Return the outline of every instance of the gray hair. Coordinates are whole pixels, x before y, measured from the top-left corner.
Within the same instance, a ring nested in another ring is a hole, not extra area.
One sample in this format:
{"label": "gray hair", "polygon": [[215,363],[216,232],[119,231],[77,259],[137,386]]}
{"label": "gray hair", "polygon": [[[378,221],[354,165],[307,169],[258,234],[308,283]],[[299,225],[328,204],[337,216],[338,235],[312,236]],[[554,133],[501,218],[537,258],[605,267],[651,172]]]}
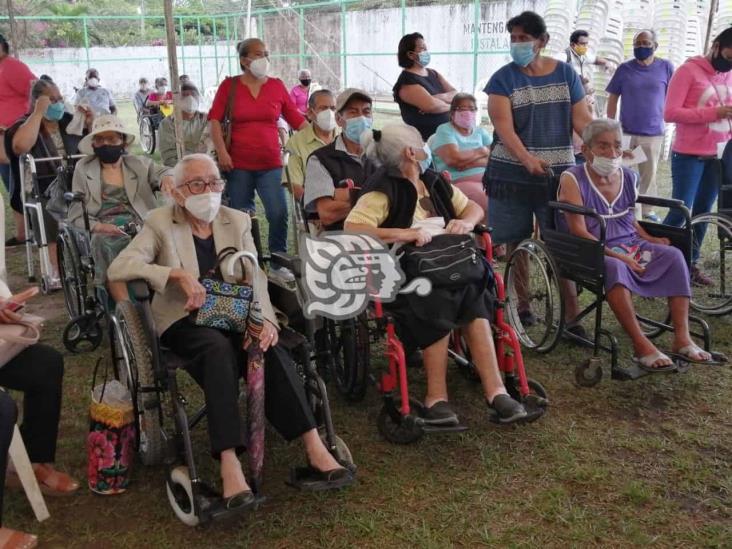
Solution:
{"label": "gray hair", "polygon": [[622,128],[620,123],[613,119],[601,118],[603,119],[596,119],[590,122],[585,128],[582,133],[582,137],[584,144],[590,147],[596,137],[603,133],[610,132],[615,132],[622,138]]}
{"label": "gray hair", "polygon": [[209,164],[214,168],[217,178],[220,177],[220,173],[217,164],[209,155],[202,153],[195,153],[184,156],[181,160],[179,160],[173,169],[172,175],[174,183],[174,187],[178,187],[185,183],[185,175],[187,171],[188,165],[197,162],[205,162]]}
{"label": "gray hair", "polygon": [[260,44],[264,45],[263,39],[257,38],[248,38],[240,42],[236,45],[239,57],[247,57],[250,47],[256,44]]}
{"label": "gray hair", "polygon": [[389,168],[399,168],[402,161],[402,152],[407,147],[422,149],[424,145],[421,135],[416,128],[402,123],[392,123],[384,126],[382,130],[370,130],[361,135],[361,142],[366,156],[372,161]]}
{"label": "gray hair", "polygon": [[643,29],[639,31],[633,36],[633,44],[638,37],[638,36],[644,33],[646,33],[650,34],[653,42],[657,44],[658,43],[657,38],[656,32],[652,29]]}
{"label": "gray hair", "polygon": [[308,107],[315,110],[316,102],[317,98],[321,96],[326,95],[330,97],[335,97],[332,91],[325,89],[321,89],[314,92],[309,96],[308,101]]}

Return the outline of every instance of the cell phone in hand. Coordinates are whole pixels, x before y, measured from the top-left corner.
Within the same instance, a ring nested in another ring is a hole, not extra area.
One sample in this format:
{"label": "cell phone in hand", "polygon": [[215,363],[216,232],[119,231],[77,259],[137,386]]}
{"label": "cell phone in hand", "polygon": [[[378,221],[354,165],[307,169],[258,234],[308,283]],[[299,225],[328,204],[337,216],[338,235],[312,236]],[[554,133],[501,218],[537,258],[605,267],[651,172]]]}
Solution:
{"label": "cell phone in hand", "polygon": [[25,304],[14,301],[10,301],[8,302],[7,302],[4,308],[9,311],[15,313],[19,312],[24,308]]}

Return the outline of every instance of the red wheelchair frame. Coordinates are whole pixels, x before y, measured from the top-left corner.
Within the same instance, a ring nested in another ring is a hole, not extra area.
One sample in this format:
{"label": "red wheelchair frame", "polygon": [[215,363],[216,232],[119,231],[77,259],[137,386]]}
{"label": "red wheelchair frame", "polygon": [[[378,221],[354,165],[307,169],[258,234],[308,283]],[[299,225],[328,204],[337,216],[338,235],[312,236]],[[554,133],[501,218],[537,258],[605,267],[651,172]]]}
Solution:
{"label": "red wheelchair frame", "polygon": [[[386,356],[388,360],[388,367],[376,384],[385,401],[378,419],[379,432],[390,442],[405,444],[418,440],[424,433],[467,430],[466,426],[434,426],[425,424],[418,415],[413,413],[414,408],[422,408],[418,401],[409,398],[407,368],[403,345],[397,336],[393,318],[385,313],[381,302],[375,301],[373,310],[377,325],[386,335]],[[497,302],[495,317],[491,323],[499,368],[503,374],[506,388],[510,395],[524,404],[528,413],[526,421],[533,421],[543,414],[548,403],[546,391],[539,383],[527,378],[519,341],[514,331],[504,318],[505,288],[502,276],[494,270],[495,287]],[[470,378],[479,379],[472,364],[466,355],[460,332],[456,329],[451,336],[451,355],[459,365],[466,369]],[[492,242],[489,229],[478,226],[474,231],[482,241],[489,264],[493,264]],[[398,392],[399,402],[395,400],[394,392]]]}

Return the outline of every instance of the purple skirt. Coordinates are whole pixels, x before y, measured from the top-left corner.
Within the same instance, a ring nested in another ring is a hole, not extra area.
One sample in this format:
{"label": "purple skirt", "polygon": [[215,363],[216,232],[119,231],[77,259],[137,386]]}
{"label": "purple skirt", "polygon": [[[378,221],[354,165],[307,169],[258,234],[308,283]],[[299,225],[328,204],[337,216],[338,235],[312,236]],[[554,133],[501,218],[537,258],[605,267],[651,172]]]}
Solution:
{"label": "purple skirt", "polygon": [[655,244],[639,239],[629,244],[607,244],[613,250],[631,255],[645,267],[645,271],[641,273],[634,272],[628,264],[616,258],[606,256],[604,260],[606,272],[605,285],[606,291],[610,291],[615,285],[621,285],[627,288],[631,293],[650,298],[679,296],[690,297],[690,278],[688,268],[682,252],[675,247]]}

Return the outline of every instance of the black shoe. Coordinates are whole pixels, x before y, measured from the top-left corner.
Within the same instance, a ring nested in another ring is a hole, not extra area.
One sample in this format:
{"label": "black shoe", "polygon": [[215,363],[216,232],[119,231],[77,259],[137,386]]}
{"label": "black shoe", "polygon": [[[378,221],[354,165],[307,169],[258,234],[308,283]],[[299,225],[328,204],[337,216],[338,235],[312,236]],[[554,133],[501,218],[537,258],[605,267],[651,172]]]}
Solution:
{"label": "black shoe", "polygon": [[323,491],[339,489],[349,486],[355,482],[355,474],[347,468],[341,467],[327,471],[321,471],[311,466],[306,467],[300,467],[292,469],[290,475],[290,480],[287,484],[302,490],[313,491]]}
{"label": "black shoe", "polygon": [[25,244],[25,241],[19,240],[17,237],[13,236],[5,241],[5,246],[8,247],[12,247],[19,246]]}
{"label": "black shoe", "polygon": [[488,403],[489,409],[496,421],[503,424],[512,423],[524,419],[528,415],[523,405],[506,394],[499,394],[494,398],[492,402]]}
{"label": "black shoe", "polygon": [[518,316],[521,323],[524,327],[530,327],[538,324],[539,320],[537,316],[530,309],[526,309],[518,312]]}
{"label": "black shoe", "polygon": [[449,426],[458,425],[459,421],[457,416],[446,401],[438,401],[429,408],[426,407],[422,410],[421,417],[426,425]]}
{"label": "black shoe", "polygon": [[229,497],[222,497],[222,503],[226,510],[238,510],[250,507],[255,503],[256,499],[252,491],[250,490],[246,490]]}
{"label": "black shoe", "polygon": [[[581,347],[593,347],[593,345],[590,341],[589,335],[583,325],[576,323],[570,323],[565,326],[563,338],[567,340],[568,342]],[[566,332],[584,340],[582,341],[570,336],[566,336]]]}

